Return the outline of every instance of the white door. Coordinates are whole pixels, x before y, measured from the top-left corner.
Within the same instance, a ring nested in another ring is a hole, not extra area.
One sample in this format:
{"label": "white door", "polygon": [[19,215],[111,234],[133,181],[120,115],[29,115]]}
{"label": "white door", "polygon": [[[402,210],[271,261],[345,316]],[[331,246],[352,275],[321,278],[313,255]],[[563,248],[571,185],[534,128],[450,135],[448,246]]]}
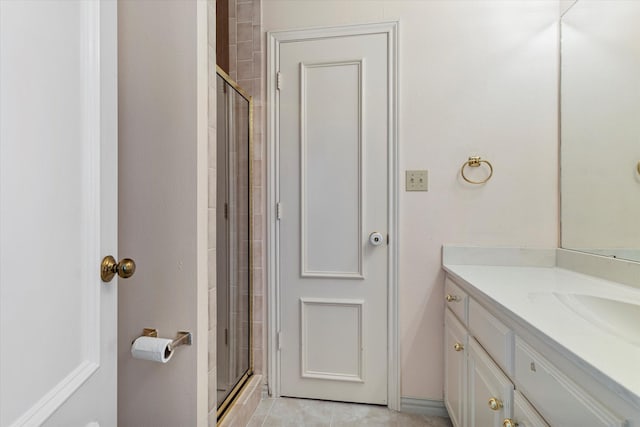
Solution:
{"label": "white door", "polygon": [[279,225],[280,349],[281,395],[300,397],[381,404],[387,404],[387,366],[388,216],[389,85],[388,38],[386,33],[329,37],[281,44],[279,50],[279,186],[280,218]]}
{"label": "white door", "polygon": [[102,256],[116,253],[117,243],[117,18],[115,1],[0,1],[0,310],[0,426],[116,426],[116,282],[102,283],[99,272]]}

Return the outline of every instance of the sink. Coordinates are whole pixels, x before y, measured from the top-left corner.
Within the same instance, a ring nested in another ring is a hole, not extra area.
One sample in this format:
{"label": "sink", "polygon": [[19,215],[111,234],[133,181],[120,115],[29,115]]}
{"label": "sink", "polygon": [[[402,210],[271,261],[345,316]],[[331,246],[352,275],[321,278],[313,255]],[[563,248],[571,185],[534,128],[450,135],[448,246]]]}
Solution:
{"label": "sink", "polygon": [[577,314],[587,320],[595,326],[636,345],[640,345],[640,297],[631,298],[624,300],[592,295],[572,293],[568,294],[553,293],[556,298]]}

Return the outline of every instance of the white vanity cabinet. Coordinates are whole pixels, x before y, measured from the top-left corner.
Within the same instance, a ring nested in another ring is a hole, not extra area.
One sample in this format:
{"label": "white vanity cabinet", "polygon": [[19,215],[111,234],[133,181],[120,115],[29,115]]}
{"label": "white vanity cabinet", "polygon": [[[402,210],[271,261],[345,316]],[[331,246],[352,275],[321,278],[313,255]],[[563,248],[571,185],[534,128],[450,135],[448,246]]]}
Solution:
{"label": "white vanity cabinet", "polygon": [[467,364],[467,333],[465,328],[450,310],[446,310],[445,317],[445,377],[444,390],[447,397],[446,403],[446,407],[452,421],[457,426],[462,426],[466,424],[464,420],[466,408],[467,372],[466,368]]}
{"label": "white vanity cabinet", "polygon": [[446,305],[445,316],[445,403],[454,427],[640,427],[640,409],[621,398],[607,386],[595,380],[585,369],[585,364],[570,358],[551,342],[546,342],[509,312],[474,290],[469,284],[460,284],[447,277],[445,284]]}

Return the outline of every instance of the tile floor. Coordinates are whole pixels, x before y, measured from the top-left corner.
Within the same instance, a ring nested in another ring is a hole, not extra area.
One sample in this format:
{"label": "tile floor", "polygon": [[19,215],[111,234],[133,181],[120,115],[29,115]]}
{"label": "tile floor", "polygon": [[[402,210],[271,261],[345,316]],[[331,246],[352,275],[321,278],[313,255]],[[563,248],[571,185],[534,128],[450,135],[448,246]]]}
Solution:
{"label": "tile floor", "polygon": [[381,427],[451,427],[450,419],[395,412],[381,406],[289,398],[264,398],[257,408],[249,422],[248,427],[331,427],[354,426]]}

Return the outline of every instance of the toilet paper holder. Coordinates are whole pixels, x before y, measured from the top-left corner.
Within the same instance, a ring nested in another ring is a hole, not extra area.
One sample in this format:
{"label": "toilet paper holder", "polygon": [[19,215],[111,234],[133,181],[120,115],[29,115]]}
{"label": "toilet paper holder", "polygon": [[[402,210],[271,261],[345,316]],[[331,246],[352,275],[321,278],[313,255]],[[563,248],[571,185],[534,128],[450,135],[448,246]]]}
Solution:
{"label": "toilet paper holder", "polygon": [[[171,351],[175,348],[182,345],[192,345],[192,334],[187,331],[179,331],[176,338],[173,340],[169,346],[169,350]],[[143,331],[142,336],[152,337],[157,338],[158,336],[158,330],[154,328],[144,328]]]}

